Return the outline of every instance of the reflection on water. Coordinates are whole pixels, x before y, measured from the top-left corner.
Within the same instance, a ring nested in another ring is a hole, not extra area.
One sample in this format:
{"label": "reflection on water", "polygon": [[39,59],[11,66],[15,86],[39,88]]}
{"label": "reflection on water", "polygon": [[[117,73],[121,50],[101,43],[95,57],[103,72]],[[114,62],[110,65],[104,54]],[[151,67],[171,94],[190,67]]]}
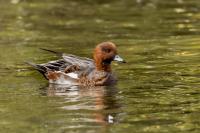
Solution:
{"label": "reflection on water", "polygon": [[[49,84],[49,86],[44,89],[42,88],[43,89],[42,94],[50,97],[61,96],[65,99],[64,104],[61,108],[69,111],[81,111],[79,110],[91,111],[91,116],[93,116],[94,117],[89,119],[85,117],[84,121],[92,122],[96,122],[102,124],[114,123],[118,121],[117,116],[119,112],[108,112],[105,110],[120,110],[120,105],[118,101],[117,102],[116,94],[118,93],[118,89],[114,86],[110,86],[110,87],[103,86],[89,87],[79,86],[61,85]],[[81,121],[76,121],[79,122]]]}

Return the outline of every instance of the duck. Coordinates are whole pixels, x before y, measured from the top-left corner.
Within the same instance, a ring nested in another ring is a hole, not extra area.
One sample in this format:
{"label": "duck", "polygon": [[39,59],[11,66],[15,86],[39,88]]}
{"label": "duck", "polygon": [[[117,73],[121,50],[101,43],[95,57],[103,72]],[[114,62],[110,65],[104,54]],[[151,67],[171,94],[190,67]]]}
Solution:
{"label": "duck", "polygon": [[116,84],[117,80],[116,76],[114,75],[112,71],[111,66],[112,61],[118,61],[116,62],[126,63],[126,61],[118,55],[117,49],[116,45],[112,42],[102,42],[97,45],[94,49],[93,54],[93,59],[92,59],[85,57],[81,57],[71,54],[62,53],[47,49],[43,48],[41,48],[42,50],[50,52],[55,54],[61,57],[60,59],[41,64],[35,64],[31,62],[26,62],[30,65],[36,70],[42,74],[49,82],[51,84],[71,85],[90,86],[107,86],[111,85]]}

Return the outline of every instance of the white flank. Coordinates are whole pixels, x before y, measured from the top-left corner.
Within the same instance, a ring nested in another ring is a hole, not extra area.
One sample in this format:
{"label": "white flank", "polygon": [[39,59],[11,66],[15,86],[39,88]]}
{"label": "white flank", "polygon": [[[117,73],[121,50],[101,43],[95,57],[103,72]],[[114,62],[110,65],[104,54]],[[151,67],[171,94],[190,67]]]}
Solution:
{"label": "white flank", "polygon": [[78,74],[74,73],[69,73],[67,74],[63,74],[58,78],[60,79],[54,80],[50,79],[49,82],[50,83],[54,84],[58,84],[73,85],[79,85],[73,80],[78,79]]}
{"label": "white flank", "polygon": [[71,72],[73,73],[69,73],[65,74],[72,78],[77,79],[78,79],[78,74]]}

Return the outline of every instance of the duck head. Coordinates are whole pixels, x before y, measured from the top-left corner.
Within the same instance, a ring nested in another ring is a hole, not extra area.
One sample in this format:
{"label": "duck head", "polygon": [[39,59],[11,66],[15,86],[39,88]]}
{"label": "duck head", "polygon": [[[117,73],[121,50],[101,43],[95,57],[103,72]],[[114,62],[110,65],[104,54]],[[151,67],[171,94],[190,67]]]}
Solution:
{"label": "duck head", "polygon": [[117,49],[115,44],[111,42],[104,42],[99,44],[98,44],[94,50],[94,52],[93,57],[95,62],[96,68],[97,70],[101,71],[105,71],[110,72],[111,70],[111,62],[114,61],[120,62],[122,63],[126,63],[117,53]]}

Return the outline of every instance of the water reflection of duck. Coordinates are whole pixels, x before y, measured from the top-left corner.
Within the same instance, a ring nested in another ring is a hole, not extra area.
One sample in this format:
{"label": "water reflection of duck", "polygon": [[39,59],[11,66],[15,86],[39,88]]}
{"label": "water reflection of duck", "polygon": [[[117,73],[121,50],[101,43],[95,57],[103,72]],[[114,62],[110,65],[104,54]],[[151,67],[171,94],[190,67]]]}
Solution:
{"label": "water reflection of duck", "polygon": [[98,86],[114,84],[116,80],[111,71],[111,63],[112,61],[116,61],[125,63],[125,62],[117,53],[116,45],[114,43],[110,42],[105,42],[98,44],[95,49],[93,56],[94,60],[87,58],[80,57],[73,55],[66,54],[60,53],[45,49],[42,50],[44,50],[52,52],[62,56],[63,59],[58,60],[49,62],[44,64],[38,64],[28,63],[31,65],[37,70],[44,75],[45,78],[49,80],[50,83],[59,84],[79,85],[90,86]]}
{"label": "water reflection of duck", "polygon": [[66,110],[74,111],[83,110],[92,111],[93,121],[104,124],[117,122],[117,118],[116,117],[118,112],[116,111],[120,109],[120,104],[117,102],[116,95],[118,93],[118,89],[114,86],[108,86],[110,87],[102,86],[85,87],[83,86],[75,86],[63,85],[49,84],[49,86],[44,89],[42,89],[43,95],[46,95],[50,97],[59,96],[60,96],[64,97],[65,101],[71,104],[65,104],[60,107]]}

